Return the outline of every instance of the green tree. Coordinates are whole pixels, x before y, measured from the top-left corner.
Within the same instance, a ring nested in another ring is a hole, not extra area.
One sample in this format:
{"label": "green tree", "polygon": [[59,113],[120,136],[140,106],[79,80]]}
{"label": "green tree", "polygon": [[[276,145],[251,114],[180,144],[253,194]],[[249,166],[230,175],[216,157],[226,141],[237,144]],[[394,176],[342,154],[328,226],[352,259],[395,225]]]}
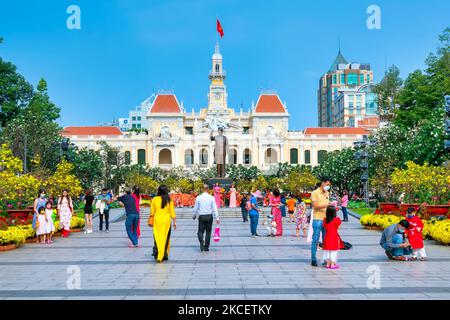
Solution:
{"label": "green tree", "polygon": [[31,84],[26,81],[24,77],[17,72],[17,68],[14,64],[4,61],[0,56],[0,127],[4,127],[6,125],[20,113],[29,103],[33,96],[33,88]]}
{"label": "green tree", "polygon": [[355,150],[352,148],[345,148],[341,150],[327,153],[323,162],[318,166],[314,168],[315,175],[319,177],[327,177],[332,179],[333,185],[335,187],[340,191],[345,189],[350,190],[358,190],[360,185],[361,170],[360,169],[360,162],[355,159]]}
{"label": "green tree", "polygon": [[98,143],[100,147],[99,152],[102,159],[103,165],[103,173],[102,180],[103,186],[109,188],[113,188],[116,194],[117,192],[118,194],[120,185],[125,184],[125,179],[129,169],[125,165],[125,157],[119,148],[110,146],[104,141],[99,141]]}
{"label": "green tree", "polygon": [[48,121],[53,121],[57,120],[60,116],[60,108],[55,105],[50,99],[48,95],[48,91],[47,82],[41,78],[37,86],[37,90],[34,94],[27,108],[27,113],[35,114],[39,114],[42,119],[46,119]]}
{"label": "green tree", "polygon": [[80,181],[84,189],[92,188],[101,187],[102,176],[103,172],[103,163],[102,158],[99,151],[86,148],[84,148],[75,151],[73,157],[74,172]]}
{"label": "green tree", "polygon": [[394,111],[397,100],[403,81],[400,77],[400,70],[396,66],[392,65],[386,73],[383,78],[381,82],[375,86],[374,91],[377,95],[378,114],[382,120],[392,120],[394,116]]}

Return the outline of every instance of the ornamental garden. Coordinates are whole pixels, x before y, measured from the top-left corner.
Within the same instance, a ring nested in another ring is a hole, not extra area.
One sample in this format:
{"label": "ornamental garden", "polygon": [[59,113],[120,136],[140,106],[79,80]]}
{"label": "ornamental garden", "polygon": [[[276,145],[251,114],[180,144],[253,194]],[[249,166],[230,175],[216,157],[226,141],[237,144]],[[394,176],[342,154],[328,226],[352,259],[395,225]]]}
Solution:
{"label": "ornamental garden", "polygon": [[[234,180],[239,194],[256,190],[267,191],[277,187],[284,192],[298,195],[306,199],[322,176],[330,177],[333,182],[333,194],[339,196],[345,190],[356,195],[349,205],[349,209],[361,216],[360,223],[367,228],[382,228],[399,221],[409,206],[413,206],[420,210],[419,216],[426,221],[422,236],[450,245],[450,222],[449,218],[450,198],[450,154],[443,146],[446,139],[444,96],[450,94],[450,30],[448,27],[439,37],[439,45],[426,59],[426,69],[413,71],[404,79],[400,79],[398,67],[392,66],[375,89],[378,97],[379,115],[385,125],[370,133],[367,140],[367,167],[363,168],[357,156],[358,148],[348,148],[327,154],[317,167],[291,165],[281,162],[266,173],[255,167],[245,167],[241,165],[231,165],[227,167],[227,176]],[[127,187],[138,186],[149,200],[154,195],[158,186],[164,183],[171,189],[174,195],[195,197],[205,180],[215,176],[214,169],[178,167],[170,170],[140,165],[126,165],[125,154],[119,149],[99,140],[99,150],[80,149],[73,146],[65,147],[57,120],[60,116],[60,108],[54,104],[48,94],[46,81],[42,78],[35,87],[18,73],[16,66],[0,58],[0,246],[19,246],[35,235],[30,222],[31,208],[39,190],[43,188],[49,196],[56,198],[67,188],[75,201],[75,217],[72,221],[72,229],[84,228],[81,199],[85,189],[93,189],[95,193],[105,187],[118,194]],[[368,186],[369,204],[359,199],[364,185],[360,178],[365,171],[368,175]]]}

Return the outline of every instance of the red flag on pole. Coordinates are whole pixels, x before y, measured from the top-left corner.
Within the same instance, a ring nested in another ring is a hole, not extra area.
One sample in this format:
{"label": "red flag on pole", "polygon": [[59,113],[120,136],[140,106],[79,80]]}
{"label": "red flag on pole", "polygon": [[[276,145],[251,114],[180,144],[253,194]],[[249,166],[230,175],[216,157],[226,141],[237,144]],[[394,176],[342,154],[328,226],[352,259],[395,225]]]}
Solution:
{"label": "red flag on pole", "polygon": [[224,35],[224,32],[220,22],[217,18],[217,31],[220,35],[221,39]]}

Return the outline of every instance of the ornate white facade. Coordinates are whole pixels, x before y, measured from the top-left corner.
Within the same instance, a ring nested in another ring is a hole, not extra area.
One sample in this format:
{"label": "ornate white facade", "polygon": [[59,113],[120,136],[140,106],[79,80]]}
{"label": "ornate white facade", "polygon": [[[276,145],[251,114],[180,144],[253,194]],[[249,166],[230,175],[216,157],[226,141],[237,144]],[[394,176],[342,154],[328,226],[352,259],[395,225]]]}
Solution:
{"label": "ornate white facade", "polygon": [[97,142],[103,140],[113,146],[120,147],[131,163],[143,163],[164,168],[198,165],[206,167],[214,166],[214,142],[210,140],[210,130],[225,127],[224,133],[228,138],[230,147],[227,159],[229,164],[255,165],[264,170],[280,162],[288,162],[294,164],[302,164],[317,165],[323,155],[327,152],[341,149],[352,145],[354,141],[361,139],[366,132],[364,128],[307,128],[302,131],[288,131],[289,113],[285,102],[284,104],[276,92],[262,92],[249,112],[239,111],[229,107],[227,101],[227,90],[225,84],[226,72],[223,68],[223,60],[217,44],[212,59],[212,68],[209,74],[210,84],[208,98],[208,106],[197,112],[188,112],[179,102],[175,94],[171,92],[159,93],[150,101],[147,109],[145,125],[148,133],[123,132],[116,127],[66,127],[62,133],[79,147],[98,148]]}

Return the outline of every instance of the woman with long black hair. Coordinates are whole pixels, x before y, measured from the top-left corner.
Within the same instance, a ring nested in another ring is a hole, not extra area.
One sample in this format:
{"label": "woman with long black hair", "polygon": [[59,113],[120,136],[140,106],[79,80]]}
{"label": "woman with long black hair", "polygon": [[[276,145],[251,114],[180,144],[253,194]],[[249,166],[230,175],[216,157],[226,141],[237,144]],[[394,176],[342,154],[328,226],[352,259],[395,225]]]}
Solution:
{"label": "woman with long black hair", "polygon": [[60,220],[60,227],[62,230],[62,236],[65,237],[69,236],[70,232],[70,226],[73,213],[74,212],[73,207],[73,203],[67,189],[64,189],[61,196],[59,197],[57,205],[59,218]]}
{"label": "woman with long black hair", "polygon": [[170,248],[170,238],[172,221],[173,219],[173,228],[176,229],[176,217],[173,200],[172,202],[169,195],[169,190],[167,186],[161,185],[158,189],[157,196],[153,198],[151,205],[150,215],[148,223],[153,228],[154,240],[153,255],[158,263],[168,259]]}
{"label": "woman with long black hair", "polygon": [[[140,209],[141,199],[140,188],[136,186],[134,186],[133,189],[133,193],[132,195],[135,201],[136,205],[136,209],[140,217]],[[140,234],[140,218],[136,226],[136,233],[139,240]]]}

